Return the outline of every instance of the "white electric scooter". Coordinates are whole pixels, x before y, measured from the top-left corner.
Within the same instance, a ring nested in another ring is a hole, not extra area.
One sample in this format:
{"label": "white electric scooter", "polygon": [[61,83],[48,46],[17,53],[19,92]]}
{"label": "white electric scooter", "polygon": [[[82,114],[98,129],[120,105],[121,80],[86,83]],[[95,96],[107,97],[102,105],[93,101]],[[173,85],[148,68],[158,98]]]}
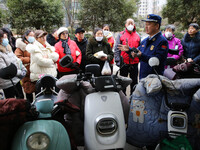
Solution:
{"label": "white electric scooter", "polygon": [[84,79],[90,82],[96,92],[87,95],[85,99],[84,118],[84,130],[85,148],[89,150],[110,149],[116,149],[125,147],[126,139],[126,135],[125,130],[126,130],[122,105],[121,99],[119,93],[119,91],[129,85],[132,81],[131,79],[123,77],[119,77],[115,75],[107,76],[98,76],[100,73],[100,69],[99,65],[92,64],[86,66],[86,74],[78,76],[78,80],[80,81]]}

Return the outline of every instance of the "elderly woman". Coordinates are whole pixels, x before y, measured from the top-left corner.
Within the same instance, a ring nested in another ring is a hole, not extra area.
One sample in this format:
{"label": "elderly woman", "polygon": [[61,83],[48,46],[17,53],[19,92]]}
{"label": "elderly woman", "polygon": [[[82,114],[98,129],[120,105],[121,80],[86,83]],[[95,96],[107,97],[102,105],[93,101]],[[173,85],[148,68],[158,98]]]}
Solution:
{"label": "elderly woman", "polygon": [[12,80],[16,87],[17,91],[16,91],[14,86],[13,85],[10,80],[5,80],[0,78],[0,89],[3,89],[5,97],[8,98],[13,98],[15,97],[20,98],[24,98],[24,97],[21,85],[20,86],[20,81],[26,74],[26,69],[19,58],[17,58],[15,54],[14,54],[10,45],[9,46],[9,41],[7,37],[7,34],[0,30],[0,69],[4,68],[8,66],[12,63],[17,66],[17,73],[16,77],[12,78]]}
{"label": "elderly woman", "polygon": [[175,26],[173,25],[167,25],[165,28],[165,32],[163,36],[166,37],[167,41],[168,39],[169,49],[175,49],[179,50],[179,54],[177,55],[175,55],[168,53],[168,57],[172,57],[179,61],[181,61],[184,49],[183,51],[183,49],[180,39],[176,38],[174,34],[175,30]]}
{"label": "elderly woman", "polygon": [[19,58],[20,58],[25,67],[26,67],[27,71],[26,75],[22,80],[22,84],[24,91],[26,95],[27,101],[28,99],[31,103],[33,100],[33,92],[35,92],[35,83],[30,81],[30,54],[27,50],[26,52],[26,47],[29,43],[33,43],[35,40],[34,36],[34,32],[31,30],[27,30],[22,37],[16,40],[16,46],[15,55]]}
{"label": "elderly woman", "polygon": [[184,56],[187,60],[189,62],[193,62],[200,63],[200,38],[199,25],[195,23],[191,23],[189,26],[188,31],[184,36],[183,41],[182,39],[182,43],[184,51]]}
{"label": "elderly woman", "polygon": [[30,75],[31,82],[37,81],[39,79],[44,75],[49,74],[47,75],[51,75],[55,77],[57,76],[56,64],[56,60],[57,62],[59,56],[58,55],[55,51],[55,48],[48,43],[46,42],[46,38],[47,32],[45,32],[41,30],[36,30],[35,33],[35,37],[36,41],[32,44],[28,44],[26,47],[26,50],[31,54]]}
{"label": "elderly woman", "polygon": [[[114,54],[111,48],[109,43],[107,41],[106,37],[103,36],[103,30],[99,28],[96,28],[93,33],[93,36],[89,38],[89,44],[87,46],[86,53],[87,59],[90,64],[99,64],[101,68],[102,71],[102,69],[104,64],[106,60],[109,62],[111,62],[113,60],[114,56]],[[102,51],[106,54],[107,54],[107,56],[98,58],[96,58],[94,54],[98,52],[99,52]]]}
{"label": "elderly woman", "polygon": [[110,31],[110,28],[108,24],[104,24],[103,27],[103,32],[104,36],[107,38],[109,45],[110,43],[111,49],[112,49],[114,45],[114,40],[113,35]]}
{"label": "elderly woman", "polygon": [[[69,38],[69,33],[67,28],[65,27],[61,27],[57,30],[57,34],[60,40],[59,42],[55,44],[55,47],[57,54],[58,52],[59,58],[57,62],[58,70],[58,77],[60,78],[65,75],[72,74],[77,74],[79,71],[79,67],[81,62],[82,56],[82,54],[79,48],[76,43]],[[66,55],[71,55],[73,59],[73,62],[70,66],[66,67],[62,67],[59,63],[60,59],[61,59]]]}

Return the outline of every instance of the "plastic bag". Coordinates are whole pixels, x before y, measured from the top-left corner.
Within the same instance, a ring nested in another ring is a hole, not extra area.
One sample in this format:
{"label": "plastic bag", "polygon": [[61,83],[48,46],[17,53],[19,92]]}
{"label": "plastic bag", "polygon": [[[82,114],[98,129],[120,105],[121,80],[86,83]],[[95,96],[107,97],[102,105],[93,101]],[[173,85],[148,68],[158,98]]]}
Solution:
{"label": "plastic bag", "polygon": [[111,75],[111,69],[109,65],[109,62],[107,61],[105,61],[104,65],[101,72],[102,75]]}

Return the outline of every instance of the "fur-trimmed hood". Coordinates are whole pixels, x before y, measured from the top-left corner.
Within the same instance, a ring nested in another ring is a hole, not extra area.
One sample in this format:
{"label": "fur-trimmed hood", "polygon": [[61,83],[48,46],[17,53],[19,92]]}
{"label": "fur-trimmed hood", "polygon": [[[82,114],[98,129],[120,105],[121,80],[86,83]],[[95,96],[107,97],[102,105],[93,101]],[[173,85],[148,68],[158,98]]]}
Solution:
{"label": "fur-trimmed hood", "polygon": [[104,39],[100,42],[97,42],[94,36],[93,36],[91,37],[90,37],[88,41],[90,42],[88,43],[91,43],[93,45],[103,44],[107,44],[108,42],[107,38],[105,37],[102,38]]}
{"label": "fur-trimmed hood", "polygon": [[16,41],[16,48],[18,48],[22,50],[23,51],[27,50],[26,49],[27,44],[26,43],[22,41],[22,38],[18,38]]}
{"label": "fur-trimmed hood", "polygon": [[194,42],[199,42],[200,40],[200,32],[198,31],[195,36],[196,37],[191,38],[193,37],[189,37],[191,36],[187,33],[185,34],[184,39],[185,42],[191,41],[193,39]]}
{"label": "fur-trimmed hood", "polygon": [[7,51],[11,52],[12,50],[11,46],[8,44],[7,47],[5,47],[1,45],[0,46],[0,52],[5,53],[7,52],[5,51]]}

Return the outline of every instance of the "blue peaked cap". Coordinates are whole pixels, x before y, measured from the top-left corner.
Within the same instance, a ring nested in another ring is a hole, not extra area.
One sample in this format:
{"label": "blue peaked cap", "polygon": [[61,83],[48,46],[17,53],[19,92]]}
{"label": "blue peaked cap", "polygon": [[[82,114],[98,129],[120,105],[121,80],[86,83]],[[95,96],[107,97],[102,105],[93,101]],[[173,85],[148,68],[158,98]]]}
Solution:
{"label": "blue peaked cap", "polygon": [[156,22],[160,24],[161,24],[161,22],[162,18],[158,15],[153,14],[149,14],[148,16],[147,14],[147,18],[142,20],[143,21],[148,22],[146,21],[152,22]]}

